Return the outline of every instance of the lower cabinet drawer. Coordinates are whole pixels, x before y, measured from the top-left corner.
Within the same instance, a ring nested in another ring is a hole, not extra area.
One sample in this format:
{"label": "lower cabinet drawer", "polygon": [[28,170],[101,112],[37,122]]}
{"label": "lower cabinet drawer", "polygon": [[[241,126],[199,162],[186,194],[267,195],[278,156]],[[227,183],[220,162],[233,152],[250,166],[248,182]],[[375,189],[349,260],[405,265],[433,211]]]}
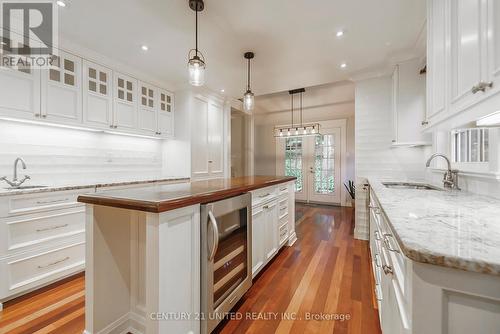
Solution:
{"label": "lower cabinet drawer", "polygon": [[280,246],[285,243],[288,238],[288,224],[286,223],[280,227],[279,232],[279,242]]}
{"label": "lower cabinet drawer", "polygon": [[66,238],[76,234],[84,233],[85,227],[85,207],[77,207],[69,209],[52,211],[29,215],[18,216],[0,219],[0,255],[9,253],[15,251],[29,250],[30,247],[39,246],[50,241],[57,239]]}
{"label": "lower cabinet drawer", "polygon": [[268,187],[256,190],[251,192],[252,194],[252,206],[257,206],[263,203],[265,203],[272,200],[276,198],[278,194],[277,192],[277,188],[273,186],[272,187]]}
{"label": "lower cabinet drawer", "polygon": [[63,245],[58,248],[39,252],[35,252],[14,258],[9,258],[5,259],[0,262],[0,298],[4,299],[10,296],[42,285],[79,271],[84,269],[85,259],[85,243],[83,240],[69,245]]}

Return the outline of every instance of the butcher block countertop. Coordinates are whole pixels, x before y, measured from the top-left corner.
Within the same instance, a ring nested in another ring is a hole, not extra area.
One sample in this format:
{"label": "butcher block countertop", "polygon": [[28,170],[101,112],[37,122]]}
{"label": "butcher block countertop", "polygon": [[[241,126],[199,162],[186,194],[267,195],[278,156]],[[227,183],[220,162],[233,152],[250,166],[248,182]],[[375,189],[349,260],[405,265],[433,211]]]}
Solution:
{"label": "butcher block countertop", "polygon": [[78,201],[89,204],[113,207],[134,210],[156,213],[159,213],[196,204],[203,204],[212,202],[239,195],[254,190],[292,181],[296,179],[295,177],[269,176],[248,176],[243,177],[224,179],[219,179],[162,185],[158,185],[140,188],[106,191],[99,193],[86,194],[78,197]]}

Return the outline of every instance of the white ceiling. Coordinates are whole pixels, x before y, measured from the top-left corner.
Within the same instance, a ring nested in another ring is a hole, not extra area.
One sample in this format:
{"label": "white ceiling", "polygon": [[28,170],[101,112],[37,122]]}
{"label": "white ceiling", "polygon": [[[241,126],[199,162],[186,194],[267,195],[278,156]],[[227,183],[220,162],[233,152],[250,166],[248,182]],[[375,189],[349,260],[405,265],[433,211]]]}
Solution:
{"label": "white ceiling", "polygon": [[[299,87],[314,86],[349,79],[353,73],[375,69],[397,54],[413,50],[425,21],[425,1],[421,0],[252,0],[205,0],[205,11],[200,14],[200,49],[205,55],[207,62],[207,87],[218,91],[223,88],[229,96],[238,98],[244,92],[246,80],[246,65],[242,52],[250,50],[256,53],[253,68],[252,88],[257,95],[268,94]],[[180,87],[187,82],[187,53],[194,45],[194,13],[189,9],[187,0],[66,0],[70,4],[65,8],[61,8],[59,26],[62,37],[116,60],[130,65],[154,77]],[[340,39],[335,36],[339,29],[345,30],[345,36]],[[347,62],[348,69],[339,69],[341,62]],[[149,46],[148,53],[141,50],[143,43]]]}

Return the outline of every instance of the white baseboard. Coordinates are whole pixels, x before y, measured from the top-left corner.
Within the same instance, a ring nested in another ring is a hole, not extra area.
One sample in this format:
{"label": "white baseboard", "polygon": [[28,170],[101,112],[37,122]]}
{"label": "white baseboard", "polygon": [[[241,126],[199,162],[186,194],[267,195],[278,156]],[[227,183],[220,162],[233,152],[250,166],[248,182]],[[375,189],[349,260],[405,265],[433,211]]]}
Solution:
{"label": "white baseboard", "polygon": [[[97,334],[125,334],[129,333],[136,334],[144,334],[145,332],[144,317],[141,316],[132,312],[128,312],[120,317],[98,332]],[[84,330],[83,334],[92,334],[92,332],[88,330]]]}
{"label": "white baseboard", "polygon": [[297,237],[295,231],[293,234],[289,236],[288,245],[288,246],[292,246],[297,240]]}
{"label": "white baseboard", "polygon": [[364,230],[366,229],[361,230],[361,231],[356,228],[354,230],[354,237],[355,239],[364,240],[369,240],[369,231]]}

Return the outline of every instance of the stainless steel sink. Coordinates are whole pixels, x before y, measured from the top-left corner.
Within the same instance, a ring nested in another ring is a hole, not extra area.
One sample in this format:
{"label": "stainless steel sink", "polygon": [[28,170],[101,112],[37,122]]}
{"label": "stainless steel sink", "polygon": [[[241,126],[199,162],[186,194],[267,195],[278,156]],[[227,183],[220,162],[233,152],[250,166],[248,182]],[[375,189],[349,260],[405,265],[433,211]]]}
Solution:
{"label": "stainless steel sink", "polygon": [[24,185],[26,186],[11,187],[5,188],[3,189],[10,190],[20,190],[33,189],[42,188],[46,188],[49,186],[33,185]]}
{"label": "stainless steel sink", "polygon": [[405,182],[384,182],[382,183],[386,188],[401,189],[406,189],[427,190],[434,190],[441,191],[444,190],[438,187],[426,184],[417,183]]}

